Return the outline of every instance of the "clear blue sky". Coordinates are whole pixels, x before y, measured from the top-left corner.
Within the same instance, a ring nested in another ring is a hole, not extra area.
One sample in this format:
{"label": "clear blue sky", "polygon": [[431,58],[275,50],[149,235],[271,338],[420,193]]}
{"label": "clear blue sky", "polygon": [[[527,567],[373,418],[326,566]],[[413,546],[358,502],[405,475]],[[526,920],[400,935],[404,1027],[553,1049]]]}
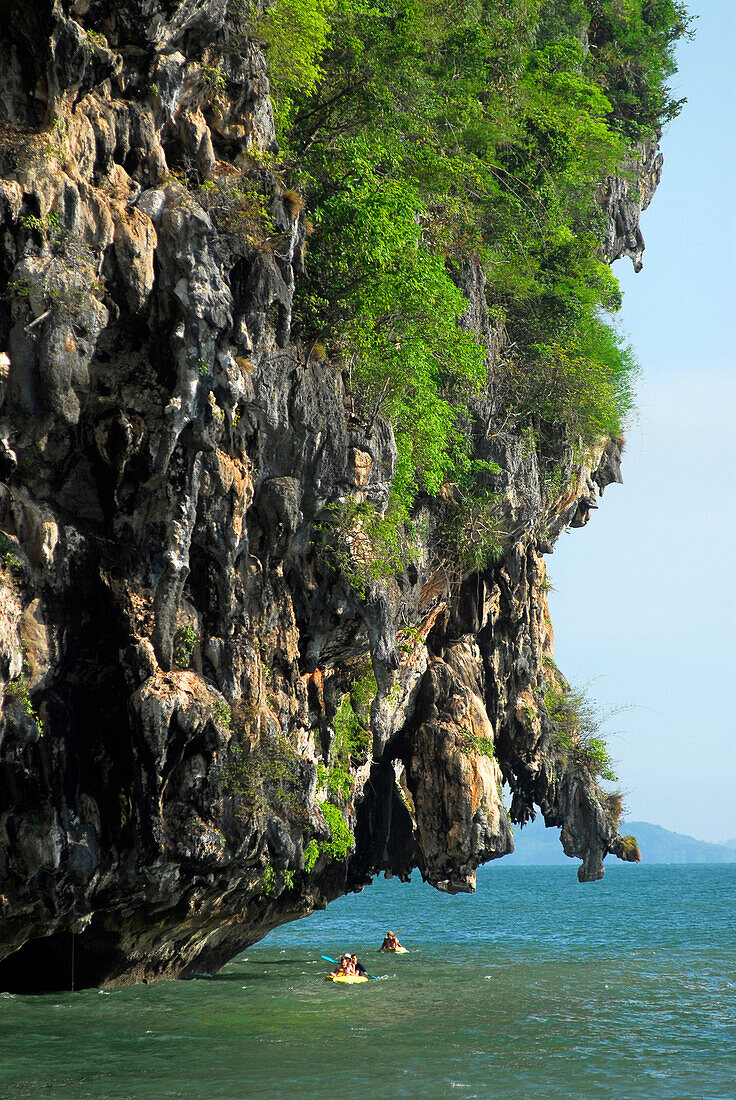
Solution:
{"label": "clear blue sky", "polygon": [[681,45],[675,89],[689,101],[662,139],[665,164],[662,184],[641,222],[646,243],[643,272],[635,276],[627,259],[614,266],[626,294],[621,319],[642,364],[638,417],[628,429],[623,488],[611,485],[586,528],[563,535],[548,565],[555,592],[550,594],[558,664],[575,684],[586,684],[603,711],[623,705],[631,709],[609,719],[604,728],[627,799],[629,816],[713,842],[736,836],[736,595],[734,582],[736,379],[733,367],[736,320],[736,141],[736,0],[692,0],[688,8],[698,16],[694,41]]}

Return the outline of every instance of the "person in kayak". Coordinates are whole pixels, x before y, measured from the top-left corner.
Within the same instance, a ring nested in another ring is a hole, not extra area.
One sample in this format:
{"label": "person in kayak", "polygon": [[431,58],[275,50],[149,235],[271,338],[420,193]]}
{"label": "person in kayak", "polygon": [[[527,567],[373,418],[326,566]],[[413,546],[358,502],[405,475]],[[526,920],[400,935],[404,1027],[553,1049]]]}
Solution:
{"label": "person in kayak", "polygon": [[366,976],[367,972],[364,966],[359,962],[356,954],[351,955],[351,963],[353,968],[352,972],[358,976]]}
{"label": "person in kayak", "polygon": [[348,954],[344,954],[340,957],[340,961],[336,969],[332,971],[330,976],[337,977],[351,976],[355,973],[352,962],[352,957]]}
{"label": "person in kayak", "polygon": [[397,937],[390,929],[386,935],[379,951],[389,952],[394,951],[401,946]]}

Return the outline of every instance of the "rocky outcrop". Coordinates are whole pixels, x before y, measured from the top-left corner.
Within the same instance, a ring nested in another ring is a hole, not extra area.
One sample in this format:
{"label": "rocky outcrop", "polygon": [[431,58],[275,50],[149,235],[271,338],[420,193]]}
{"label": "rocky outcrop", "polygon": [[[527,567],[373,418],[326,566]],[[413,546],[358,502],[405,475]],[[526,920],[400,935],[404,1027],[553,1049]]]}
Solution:
{"label": "rocky outcrop", "polygon": [[[477,453],[499,465],[491,487],[504,497],[505,552],[499,564],[468,576],[442,551],[442,510],[454,507],[452,497],[420,501],[416,525],[425,531],[410,562],[390,580],[357,585],[334,562],[369,552],[359,525],[337,530],[329,506],[352,499],[385,508],[398,457],[390,424],[378,416],[368,425],[352,419],[339,369],[291,341],[291,300],[304,263],[305,219],[297,197],[280,189],[265,155],[276,148],[263,51],[241,35],[235,50],[225,1],[46,0],[10,6],[0,65],[0,261],[5,292],[0,317],[0,698],[0,989],[35,989],[126,982],[215,968],[275,927],[366,885],[380,871],[406,878],[415,867],[433,885],[450,892],[473,889],[477,865],[513,850],[512,828],[541,809],[588,880],[600,877],[606,853],[634,858],[592,773],[571,763],[561,773],[544,696],[554,674],[544,558],[565,526],[583,526],[602,489],[618,476],[618,445],[605,441],[580,459],[569,447],[553,490],[524,441],[496,424],[492,392],[485,396]],[[456,275],[469,302],[466,323],[485,339],[491,366],[503,353],[503,334],[489,323],[480,269],[470,265]],[[635,218],[610,181],[611,255],[638,254]],[[503,806],[502,783],[512,791],[510,812]]]}
{"label": "rocky outcrop", "polygon": [[660,181],[663,167],[663,159],[656,140],[640,142],[636,148],[636,157],[628,159],[620,176],[607,178],[601,190],[599,198],[607,217],[608,230],[605,241],[606,254],[612,261],[625,256],[631,258],[635,271],[640,271],[643,264],[642,258],[645,246],[639,220],[642,213],[648,206]]}

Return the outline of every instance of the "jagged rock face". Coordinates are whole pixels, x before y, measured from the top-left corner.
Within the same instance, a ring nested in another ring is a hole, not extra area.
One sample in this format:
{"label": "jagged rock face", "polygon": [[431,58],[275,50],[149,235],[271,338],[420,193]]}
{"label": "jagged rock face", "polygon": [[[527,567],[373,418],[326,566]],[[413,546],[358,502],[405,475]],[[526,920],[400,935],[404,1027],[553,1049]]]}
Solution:
{"label": "jagged rock face", "polygon": [[599,196],[601,204],[607,216],[608,228],[605,241],[605,251],[611,261],[625,256],[630,257],[636,271],[640,271],[643,263],[642,258],[645,246],[639,222],[641,214],[648,206],[660,181],[663,167],[663,158],[656,141],[650,140],[637,145],[637,158],[628,160],[620,177],[610,177],[606,179]]}
{"label": "jagged rock face", "polygon": [[[513,850],[510,820],[500,798],[503,780],[512,790],[511,818],[522,823],[540,806],[548,823],[562,825],[564,850],[583,859],[581,878],[599,878],[607,851],[633,859],[591,775],[555,770],[544,698],[552,649],[543,558],[566,525],[582,526],[604,485],[619,478],[615,444],[566,465],[567,488],[550,500],[522,439],[494,430],[490,401],[478,453],[497,462],[512,542],[502,563],[466,578],[437,558],[433,538],[440,502],[420,502],[428,534],[404,573],[359,593],[319,549],[319,531],[333,503],[356,498],[385,507],[398,456],[391,427],[379,417],[368,429],[350,418],[340,371],[290,343],[291,302],[304,263],[305,217],[264,166],[262,153],[276,148],[264,60],[258,45],[240,41],[237,54],[225,48],[226,0],[75,0],[11,6],[0,59],[0,261],[5,290],[0,317],[0,690],[0,988],[67,988],[73,942],[75,985],[124,982],[214,968],[273,928],[364,885],[380,870],[406,878],[415,867],[436,887],[452,892],[473,889],[477,865]],[[234,240],[219,228],[211,194],[237,169],[257,182],[275,232],[267,243],[249,230]],[[376,677],[368,743],[352,744],[336,772],[340,707],[368,666]],[[470,264],[456,276],[468,299],[467,323],[485,339],[491,364],[503,341],[487,320],[481,270]],[[630,249],[633,222],[612,237],[611,255]],[[227,80],[224,94],[207,77],[215,65]],[[213,188],[188,189],[184,178],[193,172]]]}

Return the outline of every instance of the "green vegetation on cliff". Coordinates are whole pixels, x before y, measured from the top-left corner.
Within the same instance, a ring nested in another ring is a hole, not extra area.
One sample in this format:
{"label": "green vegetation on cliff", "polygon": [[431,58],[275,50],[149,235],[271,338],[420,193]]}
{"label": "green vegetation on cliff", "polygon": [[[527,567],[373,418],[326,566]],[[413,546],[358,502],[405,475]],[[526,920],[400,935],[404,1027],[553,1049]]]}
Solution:
{"label": "green vegetation on cliff", "polygon": [[598,735],[601,723],[594,704],[583,691],[573,689],[558,673],[554,684],[549,686],[545,694],[545,705],[552,728],[551,748],[554,756],[567,771],[572,767],[584,769],[592,775],[616,783],[617,777],[613,770],[613,764],[605,743]]}
{"label": "green vegetation on cliff", "polygon": [[473,398],[486,384],[487,352],[460,324],[467,302],[458,287],[474,264],[482,266],[491,316],[506,332],[508,353],[493,367],[496,399],[509,422],[532,427],[541,450],[563,438],[580,444],[619,431],[631,407],[633,359],[607,318],[620,304],[619,288],[602,254],[605,223],[597,196],[604,176],[621,171],[636,142],[653,134],[680,109],[666,83],[673,70],[673,45],[687,30],[689,20],[679,0],[461,0],[445,6],[430,0],[278,0],[256,27],[268,46],[285,166],[306,191],[314,226],[309,252],[309,274],[296,302],[297,331],[305,341],[325,343],[350,380],[355,414],[369,421],[380,411],[394,424],[400,455],[394,498],[408,507],[418,487],[435,494],[444,480],[463,481],[472,490],[475,471],[468,471]]}

